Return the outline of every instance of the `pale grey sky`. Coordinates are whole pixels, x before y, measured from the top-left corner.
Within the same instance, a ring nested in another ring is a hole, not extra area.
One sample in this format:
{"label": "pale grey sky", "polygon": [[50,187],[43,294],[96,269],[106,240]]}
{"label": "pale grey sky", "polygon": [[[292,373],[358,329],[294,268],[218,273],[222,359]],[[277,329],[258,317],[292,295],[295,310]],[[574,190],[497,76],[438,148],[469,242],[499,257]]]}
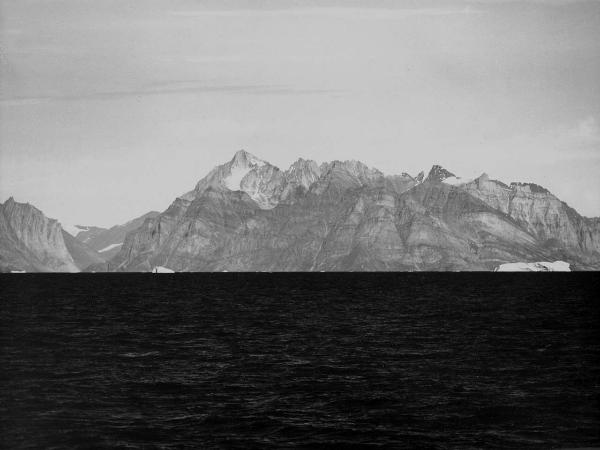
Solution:
{"label": "pale grey sky", "polygon": [[299,156],[317,160],[358,159],[389,174],[404,172],[415,174],[438,162],[458,175],[469,176],[485,172],[504,181],[531,181],[545,186],[584,215],[600,216],[600,2],[575,0],[525,1],[273,0],[269,1],[133,0],[0,0],[0,202],[12,195],[19,201],[29,201],[62,222],[109,226],[152,210],[163,210],[177,196],[193,187],[209,170],[243,148],[285,169]]}

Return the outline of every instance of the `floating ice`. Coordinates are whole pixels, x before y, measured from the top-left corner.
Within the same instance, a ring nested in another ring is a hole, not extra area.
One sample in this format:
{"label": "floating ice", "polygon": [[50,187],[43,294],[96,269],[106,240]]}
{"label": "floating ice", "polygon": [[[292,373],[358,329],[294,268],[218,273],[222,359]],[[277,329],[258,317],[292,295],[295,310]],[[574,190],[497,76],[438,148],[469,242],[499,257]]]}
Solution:
{"label": "floating ice", "polygon": [[157,266],[152,269],[152,273],[175,273],[175,271],[165,267],[161,266]]}
{"label": "floating ice", "polygon": [[554,262],[542,262],[526,263],[522,262],[502,264],[494,270],[500,272],[525,272],[529,271],[534,272],[570,272],[570,264],[563,261],[556,261]]}

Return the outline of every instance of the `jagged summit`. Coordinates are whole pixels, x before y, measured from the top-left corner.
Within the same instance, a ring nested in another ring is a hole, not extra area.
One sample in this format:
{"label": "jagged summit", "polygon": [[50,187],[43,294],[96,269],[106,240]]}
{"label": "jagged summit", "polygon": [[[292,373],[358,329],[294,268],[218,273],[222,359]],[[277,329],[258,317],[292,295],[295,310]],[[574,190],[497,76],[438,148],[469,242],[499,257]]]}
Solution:
{"label": "jagged summit", "polygon": [[369,167],[365,164],[359,161],[353,160],[347,160],[343,161],[335,160],[328,163],[324,163],[320,166],[323,173],[330,172],[343,172],[358,179],[363,183],[374,179],[383,177],[383,173],[377,169]]}
{"label": "jagged summit", "polygon": [[513,189],[525,189],[529,191],[534,194],[552,194],[547,189],[541,186],[534,183],[528,182],[511,182],[510,187]]}
{"label": "jagged summit", "polygon": [[[17,202],[12,195],[5,201],[4,205],[0,204],[0,206],[4,207],[4,210],[8,212],[18,211],[21,214],[38,214],[43,216],[42,211],[37,208],[33,205],[28,202]],[[56,219],[46,218],[49,221],[58,223]]]}
{"label": "jagged summit", "polygon": [[451,172],[439,165],[434,165],[427,176],[426,181],[434,183],[442,183],[447,185],[456,186],[461,186],[473,182],[473,181],[484,182],[488,180],[487,174],[483,173],[480,177],[472,178],[465,178],[457,176]]}
{"label": "jagged summit", "polygon": [[427,181],[434,182],[441,182],[448,178],[455,177],[457,176],[439,165],[433,165],[426,179]]}
{"label": "jagged summit", "polygon": [[184,194],[181,198],[188,201],[193,201],[208,188],[232,191],[242,191],[246,193],[258,204],[261,209],[272,209],[281,202],[290,198],[298,187],[307,191],[324,176],[348,179],[359,185],[365,185],[376,179],[383,178],[383,174],[376,169],[370,168],[363,163],[355,160],[341,161],[334,161],[318,165],[315,161],[301,158],[295,161],[288,169],[284,171],[244,150],[238,150],[230,161],[214,168],[209,174],[198,182],[194,190]]}
{"label": "jagged summit", "polygon": [[242,183],[245,177],[252,171],[268,164],[264,161],[244,150],[237,151],[229,163],[225,165],[224,176],[221,181],[226,188],[230,190],[243,190]]}
{"label": "jagged summit", "polygon": [[314,161],[300,158],[293,163],[285,173],[285,177],[288,183],[297,185],[307,189],[319,178],[322,172],[320,166]]}
{"label": "jagged summit", "polygon": [[306,159],[302,157],[299,157],[292,165],[299,163],[312,162],[314,161],[312,160]]}
{"label": "jagged summit", "polygon": [[245,150],[241,149],[236,152],[230,162],[233,166],[246,166],[263,165],[267,163],[254,155],[250,153]]}

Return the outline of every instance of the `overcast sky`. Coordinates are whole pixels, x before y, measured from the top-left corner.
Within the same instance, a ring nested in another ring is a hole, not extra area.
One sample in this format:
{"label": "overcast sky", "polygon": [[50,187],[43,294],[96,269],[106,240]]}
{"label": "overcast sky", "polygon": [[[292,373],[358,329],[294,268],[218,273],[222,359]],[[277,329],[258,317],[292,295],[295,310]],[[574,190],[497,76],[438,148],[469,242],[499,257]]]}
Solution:
{"label": "overcast sky", "polygon": [[152,210],[164,210],[175,197],[191,189],[211,168],[230,159],[234,152],[242,148],[284,169],[300,156],[317,160],[358,159],[389,174],[404,172],[415,174],[438,162],[461,177],[485,172],[504,181],[530,181],[544,186],[586,216],[600,216],[600,3],[596,1],[554,0],[540,1],[396,1],[350,1],[55,0],[0,0],[0,202],[12,195],[17,201],[29,202],[63,223],[111,226]]}

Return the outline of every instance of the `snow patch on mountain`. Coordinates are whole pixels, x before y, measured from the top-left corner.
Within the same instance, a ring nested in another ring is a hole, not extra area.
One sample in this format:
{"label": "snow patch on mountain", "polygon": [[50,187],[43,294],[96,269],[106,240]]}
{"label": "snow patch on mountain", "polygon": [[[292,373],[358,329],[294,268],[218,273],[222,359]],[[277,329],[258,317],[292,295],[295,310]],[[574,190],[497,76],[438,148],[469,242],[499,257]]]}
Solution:
{"label": "snow patch on mountain", "polygon": [[111,244],[104,248],[100,250],[99,249],[99,253],[101,253],[106,252],[122,245],[124,243],[117,243],[115,244]]}
{"label": "snow patch on mountain", "polygon": [[223,180],[224,185],[230,190],[234,191],[241,190],[241,182],[244,177],[254,168],[250,167],[233,167],[231,170],[230,175]]}
{"label": "snow patch on mountain", "polygon": [[454,176],[450,176],[452,177],[448,177],[441,180],[442,183],[454,186],[459,186],[473,181],[473,179],[467,179],[460,177]]}

